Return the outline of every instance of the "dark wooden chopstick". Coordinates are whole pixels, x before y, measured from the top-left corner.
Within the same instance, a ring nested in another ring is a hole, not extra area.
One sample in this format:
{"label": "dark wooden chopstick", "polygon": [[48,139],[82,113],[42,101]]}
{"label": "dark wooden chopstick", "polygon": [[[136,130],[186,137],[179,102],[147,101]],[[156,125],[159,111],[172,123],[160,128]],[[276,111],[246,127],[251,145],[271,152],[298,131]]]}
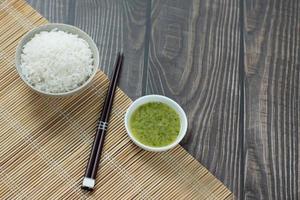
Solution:
{"label": "dark wooden chopstick", "polygon": [[95,137],[92,149],[88,163],[83,181],[82,188],[83,189],[91,191],[94,188],[98,165],[99,165],[99,160],[100,160],[106,134],[108,126],[109,118],[113,102],[115,92],[118,81],[119,75],[123,64],[124,56],[123,54],[118,53],[111,82],[110,83],[104,103],[101,115],[99,119]]}

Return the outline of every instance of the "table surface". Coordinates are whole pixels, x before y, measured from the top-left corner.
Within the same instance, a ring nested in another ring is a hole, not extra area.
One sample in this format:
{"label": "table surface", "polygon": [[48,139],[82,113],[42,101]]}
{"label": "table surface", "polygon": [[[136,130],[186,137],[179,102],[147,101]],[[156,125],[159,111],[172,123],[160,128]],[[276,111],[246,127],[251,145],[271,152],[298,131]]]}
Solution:
{"label": "table surface", "polygon": [[188,114],[189,128],[187,135],[181,145],[205,166],[229,188],[233,191],[238,199],[300,199],[300,148],[299,144],[300,112],[300,2],[296,0],[245,0],[224,1],[220,0],[142,0],[66,0],[62,1],[44,0],[27,0],[31,5],[50,21],[75,25],[90,34],[99,47],[101,68],[106,74],[111,74],[113,63],[117,52],[121,50],[125,51],[126,59],[119,86],[133,99],[143,95],[155,93],[169,96],[181,104]]}

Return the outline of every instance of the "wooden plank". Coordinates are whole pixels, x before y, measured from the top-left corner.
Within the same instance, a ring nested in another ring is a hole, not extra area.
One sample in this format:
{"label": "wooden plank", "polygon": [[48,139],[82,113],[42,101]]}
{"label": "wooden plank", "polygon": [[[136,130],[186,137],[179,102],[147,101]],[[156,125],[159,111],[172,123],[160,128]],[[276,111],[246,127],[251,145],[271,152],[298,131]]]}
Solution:
{"label": "wooden plank", "polygon": [[120,0],[102,1],[84,0],[77,0],[75,6],[75,20],[74,24],[90,34],[96,42],[100,52],[100,68],[107,74],[111,73],[117,52],[123,49],[125,56],[124,67],[122,71],[122,75],[120,81],[120,86],[130,97],[134,99],[141,96],[142,79],[142,75],[144,67],[144,47],[146,23],[146,17],[147,1],[138,1],[130,0],[126,1]]}
{"label": "wooden plank", "polygon": [[300,2],[296,0],[281,1],[277,0],[272,1],[268,0],[264,1],[255,0],[253,1],[246,1],[244,9],[245,17],[244,23],[245,63],[246,78],[245,81],[245,101],[246,105],[245,120],[245,126],[246,130],[245,135],[245,188],[244,195],[239,198],[243,199],[300,199],[300,167],[299,163],[300,159],[299,141],[300,119],[300,41],[299,37],[300,27]]}
{"label": "wooden plank", "polygon": [[69,9],[73,7],[75,1],[71,0],[58,1],[48,0],[26,0],[29,4],[37,10],[41,15],[46,16],[47,20],[51,22],[72,24],[73,23],[68,23],[70,17],[73,13],[73,9]]}
{"label": "wooden plank", "polygon": [[57,22],[66,23],[77,26],[89,34],[95,40],[100,52],[100,69],[104,71],[107,75],[111,73],[117,52],[123,50],[126,57],[120,80],[120,87],[125,91],[127,95],[133,99],[134,99],[142,95],[142,82],[144,67],[144,50],[146,26],[146,12],[149,1],[119,0],[106,1],[104,0],[70,0],[66,1],[36,0],[28,0],[29,3],[51,22]]}
{"label": "wooden plank", "polygon": [[239,19],[239,0],[230,1],[190,0],[185,1],[177,0],[168,1],[158,0],[153,0],[151,10],[151,33],[146,89],[146,94],[157,93],[171,97],[181,104],[188,114],[189,126],[187,136],[182,144],[189,152],[202,163],[215,175],[225,183],[229,188],[237,193],[242,189],[239,182],[240,158],[239,153],[240,149],[239,124],[239,55],[240,36]]}

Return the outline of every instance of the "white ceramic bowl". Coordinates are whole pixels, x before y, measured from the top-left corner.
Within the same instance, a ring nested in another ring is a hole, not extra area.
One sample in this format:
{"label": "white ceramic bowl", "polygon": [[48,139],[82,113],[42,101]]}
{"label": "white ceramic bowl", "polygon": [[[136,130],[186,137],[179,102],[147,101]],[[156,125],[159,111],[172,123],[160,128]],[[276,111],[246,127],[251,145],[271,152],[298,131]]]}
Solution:
{"label": "white ceramic bowl", "polygon": [[[168,150],[176,146],[182,140],[186,133],[188,124],[186,115],[183,109],[176,102],[169,98],[164,96],[158,95],[148,95],[139,98],[132,103],[131,105],[127,110],[127,111],[125,115],[125,127],[128,134],[132,141],[138,146],[148,151],[160,152]],[[163,147],[153,147],[145,145],[138,141],[132,134],[130,130],[129,122],[132,115],[135,110],[140,106],[150,102],[159,102],[167,104],[169,106],[175,110],[178,114],[180,118],[180,131],[177,138],[173,143]]]}
{"label": "white ceramic bowl", "polygon": [[[97,47],[93,40],[88,34],[76,27],[69,25],[65,24],[53,23],[48,23],[50,24],[43,25],[36,28],[30,31],[22,37],[22,38],[18,44],[16,51],[15,58],[15,65],[18,72],[21,78],[26,84],[29,87],[34,91],[38,93],[46,96],[61,97],[72,95],[78,93],[87,87],[91,82],[97,71],[99,64],[99,52]],[[80,86],[71,91],[60,93],[52,93],[43,91],[36,88],[31,85],[26,79],[22,73],[21,68],[20,70],[21,60],[21,55],[23,47],[34,35],[42,31],[50,31],[56,28],[69,33],[70,33],[78,35],[81,38],[85,40],[88,44],[92,52],[93,58],[93,64],[94,68],[93,72],[87,81]]]}

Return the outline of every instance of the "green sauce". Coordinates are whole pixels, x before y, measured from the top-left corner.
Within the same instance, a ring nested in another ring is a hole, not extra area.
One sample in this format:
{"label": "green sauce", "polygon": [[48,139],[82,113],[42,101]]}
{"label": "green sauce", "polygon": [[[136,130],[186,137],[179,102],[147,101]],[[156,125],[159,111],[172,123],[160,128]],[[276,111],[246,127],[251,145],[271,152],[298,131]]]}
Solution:
{"label": "green sauce", "polygon": [[180,120],[179,116],[176,111],[164,103],[154,102],[144,104],[137,108],[132,115],[130,121],[130,127],[132,134],[137,140],[145,145],[155,147],[161,147],[166,146],[174,142],[179,134],[180,128]]}

